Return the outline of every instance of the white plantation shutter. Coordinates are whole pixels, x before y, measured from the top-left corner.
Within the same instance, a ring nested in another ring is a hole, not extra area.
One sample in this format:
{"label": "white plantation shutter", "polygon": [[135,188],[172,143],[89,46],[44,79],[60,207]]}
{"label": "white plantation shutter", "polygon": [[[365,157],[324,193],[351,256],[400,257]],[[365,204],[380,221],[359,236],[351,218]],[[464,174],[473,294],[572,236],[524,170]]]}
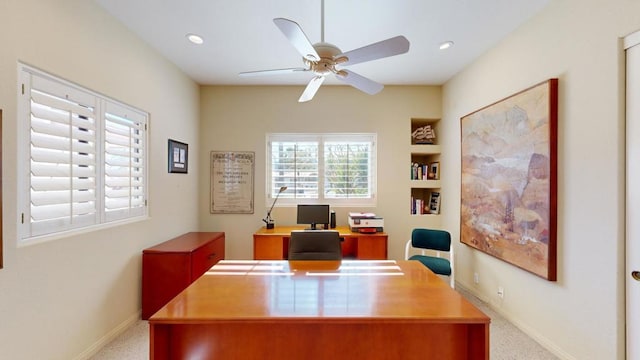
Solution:
{"label": "white plantation shutter", "polygon": [[279,195],[279,203],[290,204],[303,202],[312,203],[329,203],[333,205],[356,205],[371,206],[375,205],[376,174],[376,152],[375,148],[376,134],[267,134],[267,141],[267,204],[271,203],[281,187],[285,185],[288,189]]}
{"label": "white plantation shutter", "polygon": [[375,154],[373,150],[374,146],[372,140],[358,141],[345,139],[338,141],[326,141],[324,144],[325,178],[324,195],[326,199],[367,199],[372,197],[372,180],[373,164],[375,164]]}
{"label": "white plantation shutter", "polygon": [[94,224],[97,220],[96,185],[96,98],[87,93],[67,88],[47,79],[33,76],[29,94],[30,110],[30,219],[32,236]]}
{"label": "white plantation shutter", "polygon": [[279,189],[283,186],[289,187],[286,192],[281,194],[280,197],[285,198],[302,198],[317,199],[319,192],[319,180],[318,142],[310,141],[273,141],[271,144],[271,174],[272,182],[271,193],[278,194]]}
{"label": "white plantation shutter", "polygon": [[102,224],[110,221],[146,217],[147,169],[146,133],[148,114],[24,65],[19,65],[21,83],[19,90],[19,116],[21,127],[19,142],[18,185],[20,215],[20,236],[22,241]]}
{"label": "white plantation shutter", "polygon": [[105,211],[106,221],[110,221],[143,214],[145,206],[145,178],[146,174],[145,153],[145,129],[146,119],[145,115],[112,103],[107,103],[105,114],[105,139],[104,143],[105,165],[104,183],[105,197]]}

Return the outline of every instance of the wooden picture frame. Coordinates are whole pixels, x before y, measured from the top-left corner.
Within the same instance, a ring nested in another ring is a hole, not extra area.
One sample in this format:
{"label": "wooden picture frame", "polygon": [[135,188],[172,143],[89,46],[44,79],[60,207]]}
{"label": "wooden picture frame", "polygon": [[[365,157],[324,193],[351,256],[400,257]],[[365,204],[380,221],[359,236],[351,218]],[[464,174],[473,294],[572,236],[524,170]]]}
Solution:
{"label": "wooden picture frame", "polygon": [[210,198],[210,212],[214,214],[254,214],[254,182],[255,152],[243,151],[211,151],[210,163],[211,167]]}
{"label": "wooden picture frame", "polygon": [[440,209],[441,197],[440,192],[432,191],[431,191],[429,199],[429,214],[438,214],[440,213]]}
{"label": "wooden picture frame", "polygon": [[168,138],[168,173],[188,173],[188,144],[174,140]]}
{"label": "wooden picture frame", "polygon": [[428,166],[428,179],[435,180],[439,180],[440,178],[440,162],[431,162]]}
{"label": "wooden picture frame", "polygon": [[557,141],[558,79],[549,79],[461,118],[461,176],[460,241],[463,243],[550,281],[557,280],[556,238],[557,226]]}

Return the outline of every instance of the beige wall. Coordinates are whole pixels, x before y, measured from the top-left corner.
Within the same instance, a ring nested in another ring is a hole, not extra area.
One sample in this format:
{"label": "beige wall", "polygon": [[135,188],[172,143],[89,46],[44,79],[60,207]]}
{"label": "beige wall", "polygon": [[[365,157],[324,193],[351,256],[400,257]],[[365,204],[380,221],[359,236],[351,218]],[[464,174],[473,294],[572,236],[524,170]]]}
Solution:
{"label": "beige wall", "polygon": [[[70,359],[89,354],[95,346],[99,346],[121,327],[138,318],[140,307],[140,252],[146,247],[184,232],[197,229],[198,167],[192,166],[188,175],[167,174],[167,138],[174,138],[188,143],[196,150],[198,146],[199,90],[197,85],[138,39],[91,1],[77,0],[3,0],[0,5],[0,106],[3,110],[2,153],[3,177],[3,211],[4,269],[0,270],[0,357],[4,359]],[[17,61],[24,62],[151,113],[149,134],[150,220],[24,247],[17,247],[16,230],[17,222],[16,195],[17,77]],[[193,150],[191,160],[198,164],[198,152]]]}
{"label": "beige wall", "polygon": [[[201,134],[200,165],[200,219],[203,230],[226,231],[226,258],[240,259],[253,257],[252,233],[264,224],[261,220],[266,214],[268,207],[265,201],[265,134],[273,132],[375,132],[378,137],[378,199],[376,208],[336,208],[337,225],[347,225],[347,211],[372,211],[385,218],[385,231],[389,234],[389,258],[400,259],[403,255],[404,243],[415,225],[429,226],[429,219],[409,216],[410,193],[409,180],[411,117],[426,118],[441,118],[441,98],[440,87],[418,86],[388,86],[376,96],[370,96],[348,86],[323,86],[311,102],[305,103],[296,102],[304,87],[286,86],[275,87],[270,86],[238,87],[228,86],[209,86],[201,88]],[[220,214],[213,215],[209,213],[209,170],[208,157],[211,150],[254,151],[256,155],[255,174],[255,212],[251,215]],[[278,207],[271,213],[277,224],[295,225],[295,207]]]}
{"label": "beige wall", "polygon": [[[458,281],[492,304],[507,317],[566,359],[624,359],[624,289],[623,285],[624,223],[624,67],[619,38],[640,28],[640,2],[623,0],[555,0],[541,13],[446,84],[443,89],[443,108],[446,138],[443,163],[451,165],[443,168],[443,176],[457,181],[449,188],[453,195],[442,199],[448,210],[443,220],[445,226],[459,233],[460,117],[520,90],[552,77],[559,77],[558,209],[558,282],[549,282],[460,244],[457,249]],[[496,296],[498,286],[504,286],[505,298],[500,302]],[[480,284],[473,285],[473,272],[479,272]]]}
{"label": "beige wall", "polygon": [[[264,176],[265,132],[377,132],[379,147],[378,207],[371,209],[385,217],[385,227],[390,236],[389,257],[402,258],[402,247],[412,227],[434,225],[432,221],[408,216],[409,118],[444,116],[439,131],[444,149],[442,157],[443,226],[457,235],[459,210],[459,117],[552,76],[560,78],[558,283],[548,282],[462,245],[457,246],[458,280],[564,359],[622,359],[624,339],[623,302],[624,171],[623,64],[619,38],[640,28],[640,2],[625,0],[554,0],[545,10],[457,76],[442,88],[390,86],[373,98],[348,87],[324,86],[311,103],[297,104],[302,87],[198,87],[89,0],[10,0],[0,3],[0,107],[3,111],[4,270],[0,270],[0,342],[3,359],[67,359],[85,355],[139,315],[140,249],[195,228],[227,232],[227,258],[251,258],[251,236],[266,213]],[[16,246],[16,92],[16,63],[20,60],[151,113],[150,146],[150,220],[22,248]],[[209,152],[213,150],[256,151],[255,213],[251,215],[209,215]],[[166,174],[166,142],[168,137],[189,143],[191,151],[189,175]],[[294,208],[277,208],[272,215],[278,224],[294,224]],[[500,303],[495,295],[498,285],[505,288],[505,300]],[[345,224],[347,209],[338,209],[338,224]],[[480,285],[473,285],[473,271],[480,274]]]}

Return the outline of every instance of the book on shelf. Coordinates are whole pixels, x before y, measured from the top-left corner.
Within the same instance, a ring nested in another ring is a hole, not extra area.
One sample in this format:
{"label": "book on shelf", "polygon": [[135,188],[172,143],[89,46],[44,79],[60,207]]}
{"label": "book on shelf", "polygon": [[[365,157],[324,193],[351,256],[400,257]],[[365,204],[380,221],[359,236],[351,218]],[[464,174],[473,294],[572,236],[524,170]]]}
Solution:
{"label": "book on shelf", "polygon": [[425,180],[428,178],[429,168],[429,164],[426,164],[414,162],[411,165],[411,180]]}
{"label": "book on shelf", "polygon": [[411,197],[411,209],[410,213],[413,215],[436,214],[440,214],[440,203],[441,201],[440,192],[434,192],[436,191],[430,193],[428,205],[425,200],[419,198]]}
{"label": "book on shelf", "polygon": [[437,160],[436,162],[425,163],[413,162],[411,164],[411,180],[440,180],[440,164]]}
{"label": "book on shelf", "polygon": [[414,215],[419,215],[428,214],[426,207],[425,201],[423,199],[411,197],[411,214]]}

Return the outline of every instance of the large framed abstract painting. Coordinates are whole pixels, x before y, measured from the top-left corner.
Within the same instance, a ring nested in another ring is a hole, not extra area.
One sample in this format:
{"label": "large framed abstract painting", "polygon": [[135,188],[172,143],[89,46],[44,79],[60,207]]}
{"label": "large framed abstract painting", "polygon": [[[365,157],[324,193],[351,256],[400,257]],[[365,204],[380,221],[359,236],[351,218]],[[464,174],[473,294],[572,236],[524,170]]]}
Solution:
{"label": "large framed abstract painting", "polygon": [[558,79],[550,79],[474,112],[461,118],[461,207],[460,238],[463,243],[548,280],[556,281],[557,181],[557,141]]}

